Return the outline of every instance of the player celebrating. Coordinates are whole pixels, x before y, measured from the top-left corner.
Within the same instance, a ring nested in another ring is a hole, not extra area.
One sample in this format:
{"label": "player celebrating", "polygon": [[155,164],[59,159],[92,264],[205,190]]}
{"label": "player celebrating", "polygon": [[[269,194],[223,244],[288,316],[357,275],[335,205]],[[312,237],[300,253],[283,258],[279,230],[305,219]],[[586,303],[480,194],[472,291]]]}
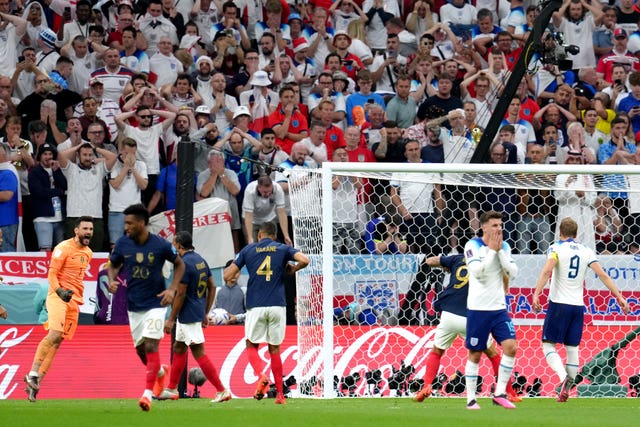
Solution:
{"label": "player celebrating", "polygon": [[[272,371],[277,392],[275,404],[287,404],[283,392],[283,372],[280,354],[280,345],[283,341],[285,332],[286,304],[283,277],[284,272],[291,274],[306,267],[309,263],[309,258],[298,250],[275,241],[276,229],[275,224],[267,222],[261,225],[258,234],[258,241],[243,248],[230,265],[224,271],[224,280],[229,281],[239,274],[241,268],[246,265],[249,275],[246,296],[247,311],[245,321],[246,346],[249,361],[259,379],[254,398],[261,401],[269,387],[269,378],[263,374],[264,367],[258,355],[259,342],[265,337],[268,344]],[[296,265],[289,264],[289,261],[297,261]]]}
{"label": "player celebrating", "polygon": [[[143,411],[150,411],[152,397],[161,393],[164,387],[164,379],[167,374],[168,366],[163,366],[161,371],[160,360],[158,352],[159,343],[163,335],[163,327],[166,314],[166,306],[172,303],[177,291],[179,282],[183,275],[185,268],[183,261],[171,244],[148,231],[149,213],[143,205],[138,204],[127,207],[124,211],[125,235],[117,241],[111,255],[108,273],[109,281],[109,291],[115,294],[121,282],[116,279],[120,268],[124,269],[124,279],[121,284],[127,287],[127,307],[131,332],[138,356],[146,367],[146,387],[139,401],[139,405]],[[174,263],[174,275],[170,288],[166,290],[162,269],[165,260]]]}
{"label": "player celebrating", "polygon": [[[433,347],[427,358],[424,379],[424,388],[415,395],[413,401],[422,402],[431,395],[433,381],[439,369],[442,355],[452,344],[458,336],[466,338],[466,325],[468,285],[469,280],[467,267],[463,255],[453,255],[451,256],[435,256],[427,258],[424,262],[430,267],[443,267],[449,270],[450,274],[449,284],[438,296],[434,304],[434,310],[441,312],[440,320],[435,333]],[[492,340],[484,352],[490,360],[496,376],[499,374],[500,356]],[[514,403],[522,400],[513,390],[510,380],[506,387],[508,399]]]}
{"label": "player celebrating", "polygon": [[44,325],[48,330],[48,334],[39,342],[34,358],[31,370],[24,378],[29,401],[35,402],[42,380],[46,374],[61,344],[64,339],[72,339],[78,323],[79,313],[79,305],[83,304],[83,295],[84,289],[83,280],[87,269],[92,259],[93,253],[89,246],[93,233],[93,218],[84,216],[78,218],[75,224],[74,231],[75,236],[58,244],[54,249],[51,257],[48,275],[49,287],[46,303],[48,314],[48,321]]}
{"label": "player celebrating", "polygon": [[[581,340],[584,317],[583,289],[587,268],[591,268],[616,298],[624,313],[629,313],[629,305],[608,274],[604,271],[593,250],[575,241],[578,229],[577,222],[570,218],[565,218],[561,221],[559,230],[560,240],[549,248],[547,260],[539,276],[533,298],[533,307],[537,312],[541,311],[540,295],[550,277],[549,307],[545,316],[542,340],[545,357],[550,367],[554,370],[561,380],[560,391],[557,402],[567,402],[579,365],[578,346]],[[556,343],[564,344],[567,356],[566,370],[556,350]]]}
{"label": "player celebrating", "polygon": [[467,304],[467,334],[465,345],[469,351],[465,374],[467,398],[467,409],[474,410],[481,409],[476,400],[476,390],[478,374],[478,365],[483,351],[487,349],[489,334],[501,345],[503,350],[493,402],[507,409],[516,408],[506,397],[506,386],[513,369],[517,347],[515,329],[506,309],[506,294],[509,282],[505,285],[504,278],[511,279],[517,275],[518,269],[511,255],[511,249],[508,243],[503,241],[502,213],[494,211],[487,211],[482,214],[479,219],[483,236],[471,239],[465,246],[465,255],[469,272],[469,286]]}
{"label": "player celebrating", "polygon": [[173,348],[174,352],[168,386],[157,398],[161,400],[170,399],[174,400],[178,398],[179,394],[176,388],[187,362],[187,351],[189,347],[193,355],[206,377],[218,391],[212,402],[223,402],[231,399],[231,395],[224,387],[221,382],[217,371],[206,354],[203,344],[205,340],[202,328],[208,325],[207,315],[212,307],[216,291],[215,285],[207,262],[198,254],[194,250],[191,233],[184,231],[180,231],[174,236],[173,245],[185,264],[185,272],[176,293],[169,318],[165,322],[164,330],[169,335],[176,324],[176,336]]}

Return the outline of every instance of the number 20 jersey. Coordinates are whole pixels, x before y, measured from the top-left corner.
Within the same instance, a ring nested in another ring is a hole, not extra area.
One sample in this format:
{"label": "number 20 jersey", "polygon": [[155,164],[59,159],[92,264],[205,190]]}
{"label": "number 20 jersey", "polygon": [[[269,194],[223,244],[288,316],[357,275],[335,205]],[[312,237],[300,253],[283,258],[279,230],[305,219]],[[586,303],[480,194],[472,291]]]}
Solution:
{"label": "number 20 jersey", "polygon": [[122,264],[122,268],[124,279],[123,285],[127,287],[127,307],[128,311],[138,312],[161,307],[161,299],[157,295],[166,289],[165,280],[162,274],[162,269],[165,261],[173,262],[177,256],[177,252],[169,242],[154,234],[150,234],[148,239],[144,244],[139,245],[127,235],[121,237],[116,243],[110,259],[113,265],[117,266]]}
{"label": "number 20 jersey", "polygon": [[597,261],[596,255],[593,250],[571,239],[564,241],[559,241],[555,243],[549,248],[548,257],[555,259],[557,263],[552,275],[549,296],[550,300],[557,303],[580,306],[584,305],[583,292],[585,275],[590,264]]}

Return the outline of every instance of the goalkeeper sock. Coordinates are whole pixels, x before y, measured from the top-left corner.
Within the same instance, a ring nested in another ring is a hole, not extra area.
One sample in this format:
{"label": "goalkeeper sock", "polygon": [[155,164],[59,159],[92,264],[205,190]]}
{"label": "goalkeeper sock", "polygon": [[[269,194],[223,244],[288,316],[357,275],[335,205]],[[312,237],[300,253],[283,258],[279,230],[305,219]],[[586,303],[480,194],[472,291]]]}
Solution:
{"label": "goalkeeper sock", "polygon": [[45,376],[49,369],[57,352],[59,348],[59,344],[52,344],[38,371],[40,379],[41,379]]}
{"label": "goalkeeper sock", "polygon": [[187,362],[187,353],[180,353],[174,352],[170,372],[169,382],[166,387],[172,390],[176,389],[177,385],[184,370]]}
{"label": "goalkeeper sock", "polygon": [[577,346],[565,346],[567,356],[566,369],[567,375],[573,380],[575,379],[578,372],[579,366],[579,354]]}
{"label": "goalkeeper sock", "polygon": [[426,361],[426,370],[425,374],[423,378],[425,387],[427,386],[431,386],[436,375],[440,367],[441,355],[436,353],[432,350],[429,354]]}
{"label": "goalkeeper sock", "polygon": [[218,392],[225,390],[225,388],[221,382],[219,375],[215,367],[210,360],[207,355],[203,355],[196,360],[203,372],[208,381],[215,387]]}
{"label": "goalkeeper sock", "polygon": [[273,374],[275,384],[277,393],[279,394],[283,393],[283,369],[281,357],[279,352],[275,353],[270,353],[271,363],[271,370]]}
{"label": "goalkeeper sock", "polygon": [[32,371],[39,371],[40,368],[53,344],[46,335],[40,342],[37,347],[37,349],[34,358],[32,367]]}
{"label": "goalkeeper sock", "polygon": [[567,373],[560,357],[556,350],[556,346],[555,343],[543,342],[543,351],[548,364],[552,369],[559,377],[561,383],[567,377]]}
{"label": "goalkeeper sock", "polygon": [[160,369],[160,360],[158,352],[148,352],[146,355],[147,360],[146,369],[146,376],[145,389],[152,390],[154,386],[158,373]]}
{"label": "goalkeeper sock", "polygon": [[252,346],[247,348],[248,360],[253,369],[255,373],[259,377],[263,375],[264,366],[262,363],[258,354],[258,348]]}
{"label": "goalkeeper sock", "polygon": [[496,386],[495,395],[499,396],[505,394],[507,382],[510,380],[513,369],[515,362],[515,357],[508,356],[503,354],[501,358],[499,370],[498,379]]}
{"label": "goalkeeper sock", "polygon": [[465,378],[467,398],[467,404],[474,400],[476,400],[476,393],[478,377],[478,364],[468,360],[466,364],[465,371]]}

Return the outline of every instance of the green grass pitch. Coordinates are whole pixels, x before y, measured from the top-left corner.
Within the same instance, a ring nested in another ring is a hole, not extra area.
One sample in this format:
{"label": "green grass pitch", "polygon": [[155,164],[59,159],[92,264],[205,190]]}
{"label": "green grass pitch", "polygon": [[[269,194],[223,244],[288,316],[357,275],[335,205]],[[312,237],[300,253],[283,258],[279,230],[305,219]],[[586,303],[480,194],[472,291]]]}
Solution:
{"label": "green grass pitch", "polygon": [[273,399],[258,401],[251,399],[236,399],[220,404],[211,404],[207,398],[172,401],[153,402],[151,413],[142,413],[134,399],[39,400],[36,404],[23,400],[0,400],[0,418],[9,426],[52,426],[128,427],[213,425],[222,426],[349,426],[457,426],[489,427],[505,425],[517,427],[540,426],[550,427],[555,426],[628,426],[637,424],[640,405],[640,399],[571,398],[567,403],[559,404],[553,399],[526,399],[513,411],[494,406],[488,398],[479,398],[480,411],[466,411],[464,398],[432,398],[418,405],[408,398],[350,398],[330,400],[302,399],[289,399],[286,406],[275,405]]}

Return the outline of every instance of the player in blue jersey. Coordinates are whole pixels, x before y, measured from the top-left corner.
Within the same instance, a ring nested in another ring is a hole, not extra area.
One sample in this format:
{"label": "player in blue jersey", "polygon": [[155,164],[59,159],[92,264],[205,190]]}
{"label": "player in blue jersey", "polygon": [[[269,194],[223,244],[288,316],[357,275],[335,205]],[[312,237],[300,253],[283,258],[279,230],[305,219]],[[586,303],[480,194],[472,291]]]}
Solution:
{"label": "player in blue jersey", "polygon": [[476,390],[478,374],[478,364],[482,354],[487,348],[489,334],[502,346],[503,354],[501,358],[493,402],[507,409],[514,409],[515,405],[509,401],[506,395],[506,387],[514,367],[517,348],[515,329],[506,308],[506,293],[508,289],[508,281],[517,275],[518,269],[511,255],[511,249],[508,243],[503,241],[502,214],[494,210],[481,213],[479,220],[483,236],[471,239],[465,246],[465,255],[469,276],[469,285],[467,303],[467,335],[465,344],[469,352],[465,372],[467,399],[467,409],[474,410],[481,409],[476,400]]}
{"label": "player in blue jersey", "polygon": [[[557,402],[566,402],[567,400],[579,367],[578,347],[581,340],[584,320],[584,280],[589,267],[616,298],[624,313],[629,313],[629,304],[619,291],[614,282],[601,266],[593,250],[575,241],[578,230],[577,222],[570,218],[563,218],[559,228],[560,240],[549,248],[547,260],[539,276],[533,298],[533,308],[538,312],[542,310],[540,295],[547,282],[551,281],[549,296],[549,307],[545,316],[542,339],[544,352],[547,362],[560,378],[561,384]],[[567,356],[566,369],[556,350],[556,343],[564,344]]]}
{"label": "player in blue jersey", "polygon": [[[292,274],[306,267],[310,262],[308,257],[298,250],[275,241],[276,229],[274,224],[268,222],[261,225],[258,234],[258,241],[243,248],[230,265],[224,270],[224,280],[229,281],[239,274],[241,269],[246,266],[249,276],[246,294],[246,303],[247,311],[245,321],[246,347],[249,361],[259,379],[254,398],[258,400],[263,398],[269,386],[269,379],[263,372],[265,367],[258,354],[259,343],[263,340],[268,343],[272,371],[277,392],[275,404],[286,404],[283,392],[283,372],[280,354],[280,345],[284,338],[286,322],[286,304],[283,277],[285,273]],[[288,262],[296,261],[295,265]]]}
{"label": "player in blue jersey", "polygon": [[[434,336],[433,347],[426,361],[426,372],[424,376],[424,388],[415,395],[413,401],[422,402],[431,395],[433,381],[439,369],[442,355],[452,344],[458,336],[466,338],[466,325],[468,286],[469,277],[464,255],[453,255],[451,256],[435,256],[427,258],[424,262],[431,268],[442,267],[450,272],[449,284],[439,294],[434,304],[434,309],[440,313],[440,320]],[[484,352],[490,360],[494,370],[496,377],[499,371],[500,356],[492,340]],[[510,401],[521,401],[513,389],[510,382],[508,382],[506,392]]]}
{"label": "player in blue jersey", "polygon": [[217,391],[213,403],[223,402],[231,399],[231,394],[223,387],[216,369],[205,352],[204,345],[205,340],[202,328],[208,326],[207,314],[212,307],[216,291],[215,285],[207,262],[198,254],[194,250],[191,233],[185,231],[180,231],[174,236],[173,245],[185,264],[185,272],[180,282],[169,317],[165,322],[164,331],[170,335],[174,326],[176,327],[173,357],[168,385],[157,398],[161,400],[176,400],[179,396],[177,388],[178,383],[187,363],[187,350],[190,348],[194,358],[201,368],[206,378],[213,384]]}
{"label": "player in blue jersey", "polygon": [[[124,210],[125,220],[125,235],[117,241],[111,254],[108,274],[110,283],[109,288],[110,292],[115,293],[120,285],[127,287],[127,307],[131,332],[138,356],[146,367],[146,386],[138,405],[145,411],[150,411],[152,397],[161,393],[164,387],[164,381],[169,368],[166,364],[161,367],[158,349],[160,341],[164,334],[164,322],[168,305],[172,303],[185,270],[183,261],[171,244],[160,237],[148,232],[149,213],[143,205],[137,204],[128,207]],[[165,260],[174,264],[174,275],[170,288],[166,289],[162,270]],[[118,272],[122,269],[124,273],[122,283],[117,278]]]}

